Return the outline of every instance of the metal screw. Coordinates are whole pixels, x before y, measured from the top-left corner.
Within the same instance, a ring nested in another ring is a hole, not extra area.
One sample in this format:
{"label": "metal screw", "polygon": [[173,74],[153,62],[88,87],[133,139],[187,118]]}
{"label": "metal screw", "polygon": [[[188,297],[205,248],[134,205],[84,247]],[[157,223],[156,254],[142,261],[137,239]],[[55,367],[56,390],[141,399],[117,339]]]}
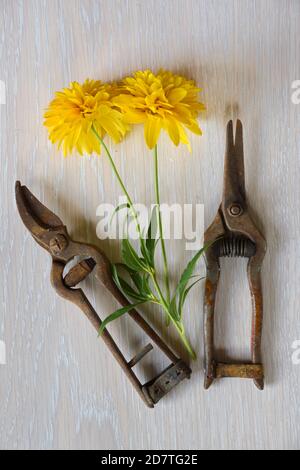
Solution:
{"label": "metal screw", "polygon": [[239,204],[235,203],[228,208],[228,210],[229,214],[234,217],[237,217],[241,215],[243,211],[242,207]]}
{"label": "metal screw", "polygon": [[66,248],[68,244],[68,242],[64,235],[58,235],[56,236],[50,240],[49,245],[52,254],[56,255],[58,254]]}

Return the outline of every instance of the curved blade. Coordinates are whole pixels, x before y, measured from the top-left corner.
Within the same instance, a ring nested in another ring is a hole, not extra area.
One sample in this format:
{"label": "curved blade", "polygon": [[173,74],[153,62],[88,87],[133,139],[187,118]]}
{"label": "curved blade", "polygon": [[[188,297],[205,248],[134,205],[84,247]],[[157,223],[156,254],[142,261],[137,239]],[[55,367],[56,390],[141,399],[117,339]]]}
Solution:
{"label": "curved blade", "polygon": [[15,185],[15,194],[18,211],[24,224],[38,242],[39,242],[45,232],[51,230],[56,230],[64,225],[60,218],[44,206],[29,190],[26,186],[22,185],[18,180]]}

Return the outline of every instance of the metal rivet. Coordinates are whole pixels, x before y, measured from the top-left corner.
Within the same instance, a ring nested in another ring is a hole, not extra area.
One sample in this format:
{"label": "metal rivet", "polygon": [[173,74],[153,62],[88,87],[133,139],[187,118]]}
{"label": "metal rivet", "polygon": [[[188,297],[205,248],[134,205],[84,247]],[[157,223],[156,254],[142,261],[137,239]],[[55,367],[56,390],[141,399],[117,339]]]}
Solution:
{"label": "metal rivet", "polygon": [[242,207],[239,204],[235,203],[228,208],[228,210],[229,214],[234,217],[237,217],[241,215],[243,211]]}
{"label": "metal rivet", "polygon": [[68,244],[68,242],[64,235],[58,234],[58,235],[51,239],[49,243],[49,246],[52,254],[56,255],[58,254],[66,248]]}

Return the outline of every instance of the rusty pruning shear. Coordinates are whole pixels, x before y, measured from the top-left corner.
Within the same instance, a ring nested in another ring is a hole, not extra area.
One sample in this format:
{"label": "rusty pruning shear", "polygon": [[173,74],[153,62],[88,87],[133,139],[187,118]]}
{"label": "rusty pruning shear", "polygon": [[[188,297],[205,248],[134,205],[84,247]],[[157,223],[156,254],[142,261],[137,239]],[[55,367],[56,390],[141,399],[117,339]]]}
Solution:
{"label": "rusty pruning shear", "polygon": [[[242,124],[238,119],[236,126],[235,139],[233,133],[233,122],[229,121],[227,125],[226,147],[224,171],[223,195],[221,204],[213,222],[206,231],[204,237],[205,243],[208,248],[206,252],[207,274],[205,288],[204,311],[205,389],[209,388],[215,378],[236,377],[253,379],[256,386],[262,390],[264,386],[264,374],[261,355],[261,341],[263,316],[262,297],[262,291],[260,275],[262,262],[266,251],[266,241],[254,223],[249,214],[246,198],[245,186]],[[217,289],[220,272],[219,257],[249,257],[247,271],[252,303],[251,363],[241,364],[220,363],[215,359],[214,342],[214,314]]]}
{"label": "rusty pruning shear", "polygon": [[[103,252],[91,245],[73,241],[68,234],[66,227],[58,217],[37,200],[26,186],[22,186],[20,182],[16,182],[15,188],[17,208],[23,222],[37,243],[49,252],[52,257],[51,281],[54,288],[60,296],[78,306],[98,332],[102,321],[81,289],[74,287],[92,272],[103,287],[107,289],[122,306],[127,306],[129,303],[114,283],[111,272],[111,264]],[[172,363],[157,376],[150,381],[143,385],[132,369],[153,347],[152,344],[148,344],[129,361],[127,361],[110,334],[105,328],[101,337],[146,405],[152,408],[159,400],[184,379],[190,377],[191,370],[184,362],[175,355],[137,311],[133,309],[128,314],[169,359]],[[77,256],[85,259],[74,266],[65,274],[67,264]]]}

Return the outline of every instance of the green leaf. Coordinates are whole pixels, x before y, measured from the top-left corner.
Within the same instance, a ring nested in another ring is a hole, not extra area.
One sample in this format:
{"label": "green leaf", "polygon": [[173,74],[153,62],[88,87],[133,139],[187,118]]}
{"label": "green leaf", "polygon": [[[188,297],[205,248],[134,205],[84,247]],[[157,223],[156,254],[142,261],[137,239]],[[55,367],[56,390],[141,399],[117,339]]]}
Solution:
{"label": "green leaf", "polygon": [[211,244],[212,243],[208,243],[201,248],[194,256],[188,264],[183,272],[177,287],[172,301],[178,297],[178,312],[180,319],[182,316],[182,307],[187,295],[186,288],[189,281],[192,277],[197,263],[200,257],[201,257]]}
{"label": "green leaf", "polygon": [[140,294],[144,295],[148,297],[152,297],[152,292],[151,290],[148,282],[149,278],[149,274],[145,273],[144,272],[141,276],[139,272],[135,272],[130,274],[131,278],[138,290],[139,290]]}
{"label": "green leaf", "polygon": [[148,273],[143,273],[141,276],[139,272],[135,272],[130,274],[131,278],[138,290],[139,290],[140,294],[147,296],[150,300],[153,296],[151,289],[149,285],[149,279],[150,277]]}
{"label": "green leaf", "polygon": [[[204,277],[202,277],[193,282],[190,286],[185,289],[180,299],[178,310],[179,310],[179,315],[181,319],[182,314],[182,310],[187,296],[190,291],[195,285],[196,284],[200,281],[204,279]],[[194,277],[193,275],[192,277]]]}
{"label": "green leaf", "polygon": [[113,263],[111,267],[112,273],[112,277],[117,287],[122,291],[122,289],[119,276],[116,265],[114,264]]}
{"label": "green leaf", "polygon": [[147,270],[147,266],[144,261],[144,260],[140,258],[130,243],[128,239],[123,239],[122,242],[121,250],[122,254],[122,257],[124,261],[127,266],[135,271],[145,271]]}
{"label": "green leaf", "polygon": [[124,269],[130,276],[132,280],[136,286],[139,291],[142,292],[143,290],[143,278],[140,274],[140,273],[132,269],[125,264],[123,263],[117,263],[114,265],[117,269],[119,268]]}
{"label": "green leaf", "polygon": [[145,273],[142,278],[142,291],[147,293],[149,297],[153,297],[153,294],[149,284],[149,280],[150,278],[149,274]]}
{"label": "green leaf", "polygon": [[126,306],[119,309],[118,309],[108,316],[102,323],[99,330],[99,336],[102,334],[108,323],[109,323],[125,314],[131,310],[135,308],[145,302],[137,302],[137,303]]}
{"label": "green leaf", "polygon": [[136,272],[132,272],[131,274],[130,272],[130,276],[135,285],[139,291],[140,292],[144,291],[143,290],[143,277],[139,274],[141,273]]}
{"label": "green leaf", "polygon": [[154,255],[157,242],[157,241],[156,237],[152,238],[152,233],[154,229],[155,231],[155,235],[157,231],[157,207],[156,205],[153,209],[151,216],[149,225],[147,233],[146,244],[146,246],[152,266],[154,263]]}
{"label": "green leaf", "polygon": [[176,291],[177,294],[182,295],[183,291],[184,291],[190,279],[193,274],[194,270],[199,259],[207,249],[210,245],[212,243],[204,245],[199,251],[198,251],[187,265],[184,271],[183,272],[179,282],[177,286]]}
{"label": "green leaf", "polygon": [[148,300],[145,296],[141,295],[137,292],[121,277],[119,275],[116,267],[113,264],[112,269],[112,275],[113,279],[120,291],[122,291],[126,297],[130,297],[136,300],[140,301],[144,301]]}
{"label": "green leaf", "polygon": [[126,297],[129,297],[135,300],[141,301],[145,301],[149,300],[146,295],[145,296],[142,292],[140,293],[135,291],[124,279],[120,278],[120,283],[123,291]]}
{"label": "green leaf", "polygon": [[146,261],[146,263],[152,265],[150,256],[149,255],[145,240],[142,237],[140,240],[140,246],[141,252],[143,256]]}
{"label": "green leaf", "polygon": [[[177,297],[175,294],[169,305],[169,311],[172,317],[175,321],[180,321],[180,316],[178,311],[176,302],[177,298]],[[170,322],[170,319],[167,315],[166,326],[169,326]]]}
{"label": "green leaf", "polygon": [[[130,297],[136,300],[145,301],[151,300],[152,296],[152,293],[149,287],[144,281],[144,277],[145,278],[150,276],[145,274],[142,276],[138,273],[133,271],[125,265],[121,263],[112,266],[112,275],[115,282],[117,286],[125,295]],[[117,266],[122,267],[125,271],[129,273],[130,277],[134,283],[138,290],[138,292],[124,279],[118,274]]]}
{"label": "green leaf", "polygon": [[114,265],[117,269],[119,268],[123,269],[129,273],[130,275],[136,272],[136,271],[132,269],[124,263],[118,262],[119,263],[115,263]]}

